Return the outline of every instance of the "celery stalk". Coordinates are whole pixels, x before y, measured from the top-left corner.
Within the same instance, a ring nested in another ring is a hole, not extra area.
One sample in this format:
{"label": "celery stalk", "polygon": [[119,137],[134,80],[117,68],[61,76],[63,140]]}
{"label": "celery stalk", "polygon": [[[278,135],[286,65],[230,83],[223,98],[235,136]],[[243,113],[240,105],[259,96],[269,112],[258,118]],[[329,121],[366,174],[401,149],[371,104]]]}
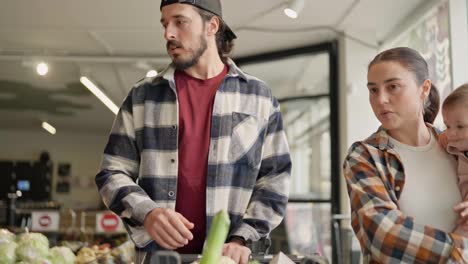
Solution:
{"label": "celery stalk", "polygon": [[209,231],[208,237],[205,243],[200,264],[218,264],[221,258],[223,246],[228,234],[230,223],[228,214],[224,211],[219,211],[214,217],[212,221],[211,227]]}

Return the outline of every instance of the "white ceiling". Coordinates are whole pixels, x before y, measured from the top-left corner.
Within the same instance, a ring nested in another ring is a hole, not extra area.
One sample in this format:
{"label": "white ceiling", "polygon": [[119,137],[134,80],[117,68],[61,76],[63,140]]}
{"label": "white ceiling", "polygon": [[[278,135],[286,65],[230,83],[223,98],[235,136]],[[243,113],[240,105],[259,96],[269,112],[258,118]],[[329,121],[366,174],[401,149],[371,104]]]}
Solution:
{"label": "white ceiling", "polygon": [[[13,81],[31,85],[46,92],[63,89],[69,84],[78,82],[80,76],[84,73],[97,82],[111,99],[120,104],[134,83],[143,77],[146,71],[136,64],[141,63],[160,69],[169,61],[165,51],[165,45],[160,24],[159,1],[149,0],[84,0],[74,1],[52,0],[0,0],[0,81]],[[399,24],[423,4],[425,0],[305,0],[305,6],[298,19],[292,20],[282,13],[286,0],[223,0],[224,19],[238,36],[233,57],[239,57],[303,46],[335,39],[340,32],[374,47],[396,29]],[[74,116],[62,116],[36,110],[0,110],[0,129],[39,129],[40,120],[47,120],[56,126],[58,131],[74,131],[92,133],[107,133],[113,121],[113,114],[90,94],[77,96],[61,94],[53,97],[65,99],[71,103],[88,105],[89,109],[76,111]],[[45,77],[37,76],[30,64],[41,58],[50,62],[50,73]],[[285,80],[294,80],[303,69],[293,66],[281,73]],[[14,96],[5,86],[0,86],[0,100]],[[274,83],[279,74],[273,73],[265,81]],[[283,90],[281,96],[288,92]]]}

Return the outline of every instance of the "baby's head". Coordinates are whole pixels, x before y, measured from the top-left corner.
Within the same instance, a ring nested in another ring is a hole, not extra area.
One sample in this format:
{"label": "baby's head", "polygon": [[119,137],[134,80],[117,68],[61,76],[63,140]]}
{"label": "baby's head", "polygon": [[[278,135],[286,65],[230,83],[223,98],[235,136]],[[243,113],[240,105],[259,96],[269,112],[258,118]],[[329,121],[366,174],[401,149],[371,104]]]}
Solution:
{"label": "baby's head", "polygon": [[452,92],[444,101],[442,107],[442,113],[445,125],[447,126],[446,132],[448,141],[468,140],[468,83],[459,87]]}

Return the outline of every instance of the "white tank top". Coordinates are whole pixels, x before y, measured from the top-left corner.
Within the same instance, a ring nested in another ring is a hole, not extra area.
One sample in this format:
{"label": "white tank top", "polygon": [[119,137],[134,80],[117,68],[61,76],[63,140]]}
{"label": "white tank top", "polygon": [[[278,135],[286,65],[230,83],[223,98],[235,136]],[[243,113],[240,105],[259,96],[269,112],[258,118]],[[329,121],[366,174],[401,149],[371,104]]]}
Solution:
{"label": "white tank top", "polygon": [[395,150],[400,156],[404,167],[405,175],[405,183],[399,201],[401,211],[407,216],[414,217],[415,223],[430,226],[441,230],[445,232],[452,232],[455,227],[458,216],[453,210],[453,206],[462,200],[460,192],[457,183],[456,164],[456,160],[443,149],[439,145],[431,132],[431,138],[428,145],[419,147],[415,147],[404,144],[392,138],[389,139],[395,145]]}

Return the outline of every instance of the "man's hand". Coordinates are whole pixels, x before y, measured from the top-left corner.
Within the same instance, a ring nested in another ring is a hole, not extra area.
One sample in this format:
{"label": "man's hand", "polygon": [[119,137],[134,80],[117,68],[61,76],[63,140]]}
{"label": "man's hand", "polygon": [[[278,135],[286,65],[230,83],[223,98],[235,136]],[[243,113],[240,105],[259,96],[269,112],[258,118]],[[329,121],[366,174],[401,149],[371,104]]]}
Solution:
{"label": "man's hand", "polygon": [[189,221],[179,213],[171,209],[161,208],[156,208],[147,215],[144,221],[144,227],[149,234],[158,245],[167,249],[176,249],[188,244],[188,241],[193,239],[193,235],[190,231],[195,225]]}
{"label": "man's hand", "polygon": [[225,256],[229,257],[239,264],[247,264],[249,260],[250,254],[251,256],[251,251],[248,247],[244,246],[242,242],[239,242],[235,240],[232,240],[232,241],[223,245],[223,250],[222,255]]}

